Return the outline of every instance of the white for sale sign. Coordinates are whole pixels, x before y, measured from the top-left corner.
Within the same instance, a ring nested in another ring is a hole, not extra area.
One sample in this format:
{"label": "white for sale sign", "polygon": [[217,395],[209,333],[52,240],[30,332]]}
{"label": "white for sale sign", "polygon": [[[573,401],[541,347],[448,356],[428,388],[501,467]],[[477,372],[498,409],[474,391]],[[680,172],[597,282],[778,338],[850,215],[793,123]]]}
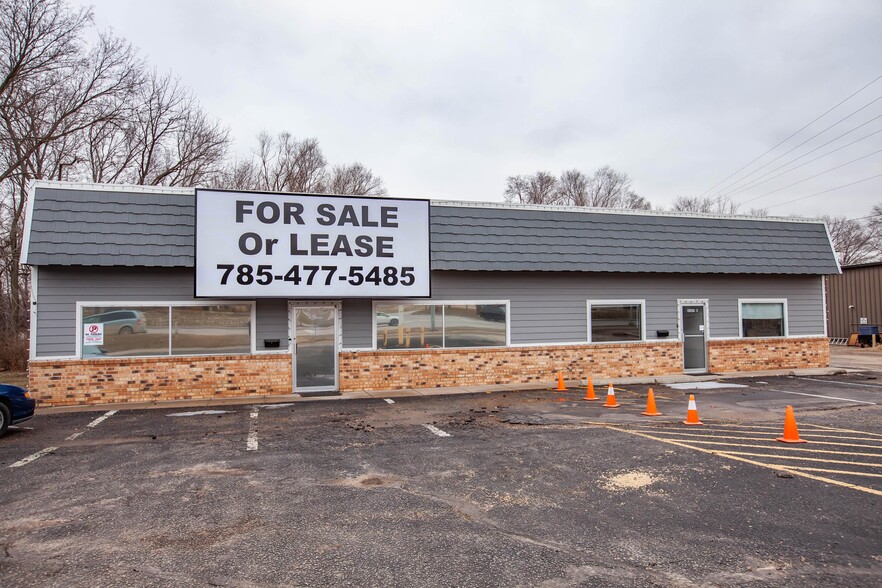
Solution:
{"label": "white for sale sign", "polygon": [[98,345],[104,345],[104,328],[103,323],[93,323],[83,325],[84,330],[83,337],[83,345],[85,346],[89,345],[93,346]]}
{"label": "white for sale sign", "polygon": [[401,297],[430,297],[429,236],[429,201],[317,195],[268,194],[196,189],[196,297],[243,298],[268,297],[284,298]]}

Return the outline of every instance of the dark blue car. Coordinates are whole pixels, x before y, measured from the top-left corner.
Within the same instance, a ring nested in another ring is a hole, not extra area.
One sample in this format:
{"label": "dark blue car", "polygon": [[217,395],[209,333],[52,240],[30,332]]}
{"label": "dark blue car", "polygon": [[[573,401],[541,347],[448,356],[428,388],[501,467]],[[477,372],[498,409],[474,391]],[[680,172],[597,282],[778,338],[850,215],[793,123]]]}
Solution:
{"label": "dark blue car", "polygon": [[25,389],[18,386],[5,384],[0,384],[0,437],[4,434],[10,424],[21,422],[31,418],[34,414],[35,404],[35,400],[31,398],[29,394]]}

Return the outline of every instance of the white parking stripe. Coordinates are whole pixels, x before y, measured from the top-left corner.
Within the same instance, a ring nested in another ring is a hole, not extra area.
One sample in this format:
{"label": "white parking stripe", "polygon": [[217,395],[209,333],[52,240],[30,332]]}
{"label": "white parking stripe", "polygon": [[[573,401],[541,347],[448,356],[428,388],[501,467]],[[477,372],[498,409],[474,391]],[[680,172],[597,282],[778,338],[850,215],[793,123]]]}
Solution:
{"label": "white parking stripe", "polygon": [[246,443],[246,451],[254,451],[258,450],[258,436],[257,427],[258,409],[254,408],[250,414],[250,428]]}
{"label": "white parking stripe", "polygon": [[847,398],[836,397],[821,395],[798,392],[780,390],[767,388],[768,391],[790,394],[821,398],[835,400],[866,404],[871,405],[876,405],[877,403],[873,402],[849,399]]}
{"label": "white parking stripe", "polygon": [[232,411],[220,410],[204,410],[200,411],[195,411],[175,413],[168,414],[167,416],[172,417],[185,417],[207,415],[214,415],[230,413]]}
{"label": "white parking stripe", "polygon": [[94,428],[102,422],[111,416],[112,416],[118,412],[117,410],[112,410],[99,417],[95,419],[86,426],[89,428]]}
{"label": "white parking stripe", "polygon": [[[10,465],[9,467],[20,467],[29,463],[45,455],[53,452],[59,448],[54,446],[52,447],[48,447],[18,461]],[[87,428],[94,428],[108,418],[119,412],[116,410],[111,410],[95,419],[86,425]],[[83,434],[84,430],[73,434],[65,438],[69,441],[74,440]]]}
{"label": "white parking stripe", "polygon": [[393,404],[395,403],[394,400],[393,400],[389,398],[386,398],[383,400],[389,404]]}
{"label": "white parking stripe", "polygon": [[824,383],[844,385],[863,387],[877,388],[882,388],[882,385],[876,384],[867,384],[852,382],[847,382],[832,380],[824,380],[812,378],[804,377],[799,377],[798,379]]}
{"label": "white parking stripe", "polygon": [[10,465],[9,467],[20,467],[25,465],[45,455],[53,452],[59,448],[56,447],[48,447],[43,449]]}
{"label": "white parking stripe", "polygon": [[429,424],[422,424],[429,430],[434,434],[440,437],[450,437],[450,434],[434,426]]}
{"label": "white parking stripe", "polygon": [[[111,416],[112,416],[118,412],[117,410],[111,410],[97,418],[92,421],[85,426],[88,428],[94,428],[102,422]],[[64,439],[68,441],[72,441],[76,439],[86,431],[80,431],[75,433],[73,433]]]}

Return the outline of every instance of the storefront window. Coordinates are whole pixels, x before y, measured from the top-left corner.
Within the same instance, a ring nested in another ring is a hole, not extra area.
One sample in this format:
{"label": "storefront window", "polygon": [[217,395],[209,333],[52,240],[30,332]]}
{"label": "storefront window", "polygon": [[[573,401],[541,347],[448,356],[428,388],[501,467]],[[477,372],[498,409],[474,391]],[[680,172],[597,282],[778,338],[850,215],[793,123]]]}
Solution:
{"label": "storefront window", "polygon": [[169,351],[169,310],[167,306],[155,307],[111,307],[83,307],[82,312],[84,325],[98,324],[103,325],[103,343],[96,345],[82,345],[82,357],[89,358],[107,356],[117,357],[167,355]]}
{"label": "storefront window", "polygon": [[249,353],[251,346],[250,328],[251,310],[250,305],[213,305],[209,306],[172,306],[172,317],[171,354],[176,355],[188,355],[230,353]]}
{"label": "storefront window", "polygon": [[443,311],[441,305],[405,304],[380,304],[376,305],[377,345],[378,349],[443,347],[443,336],[442,331]]}
{"label": "storefront window", "polygon": [[785,311],[783,302],[752,302],[750,303],[741,303],[741,328],[743,337],[785,337]]}
{"label": "storefront window", "polygon": [[381,349],[412,348],[457,348],[491,346],[505,346],[507,342],[507,305],[499,303],[484,304],[480,303],[451,305],[382,303],[376,305],[375,315],[376,335],[376,348]]}
{"label": "storefront window", "polygon": [[[210,305],[102,306],[83,306],[81,324],[82,358],[121,357],[239,353],[251,353],[251,303],[238,304]],[[85,325],[102,324],[101,343],[87,344],[83,331]]]}
{"label": "storefront window", "polygon": [[642,318],[642,304],[637,303],[631,304],[604,304],[590,303],[590,342],[599,342],[641,341],[643,337]]}
{"label": "storefront window", "polygon": [[506,305],[500,304],[486,305],[476,304],[474,305],[457,305],[445,306],[445,347],[506,346]]}

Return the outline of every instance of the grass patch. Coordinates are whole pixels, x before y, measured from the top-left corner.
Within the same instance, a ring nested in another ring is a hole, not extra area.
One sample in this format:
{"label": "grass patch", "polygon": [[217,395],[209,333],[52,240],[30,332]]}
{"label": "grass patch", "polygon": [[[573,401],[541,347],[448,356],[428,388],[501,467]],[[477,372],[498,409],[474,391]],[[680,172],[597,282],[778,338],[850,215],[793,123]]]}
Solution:
{"label": "grass patch", "polygon": [[0,374],[0,383],[6,384],[10,384],[22,387],[27,388],[28,384],[28,376],[26,371],[2,371]]}

